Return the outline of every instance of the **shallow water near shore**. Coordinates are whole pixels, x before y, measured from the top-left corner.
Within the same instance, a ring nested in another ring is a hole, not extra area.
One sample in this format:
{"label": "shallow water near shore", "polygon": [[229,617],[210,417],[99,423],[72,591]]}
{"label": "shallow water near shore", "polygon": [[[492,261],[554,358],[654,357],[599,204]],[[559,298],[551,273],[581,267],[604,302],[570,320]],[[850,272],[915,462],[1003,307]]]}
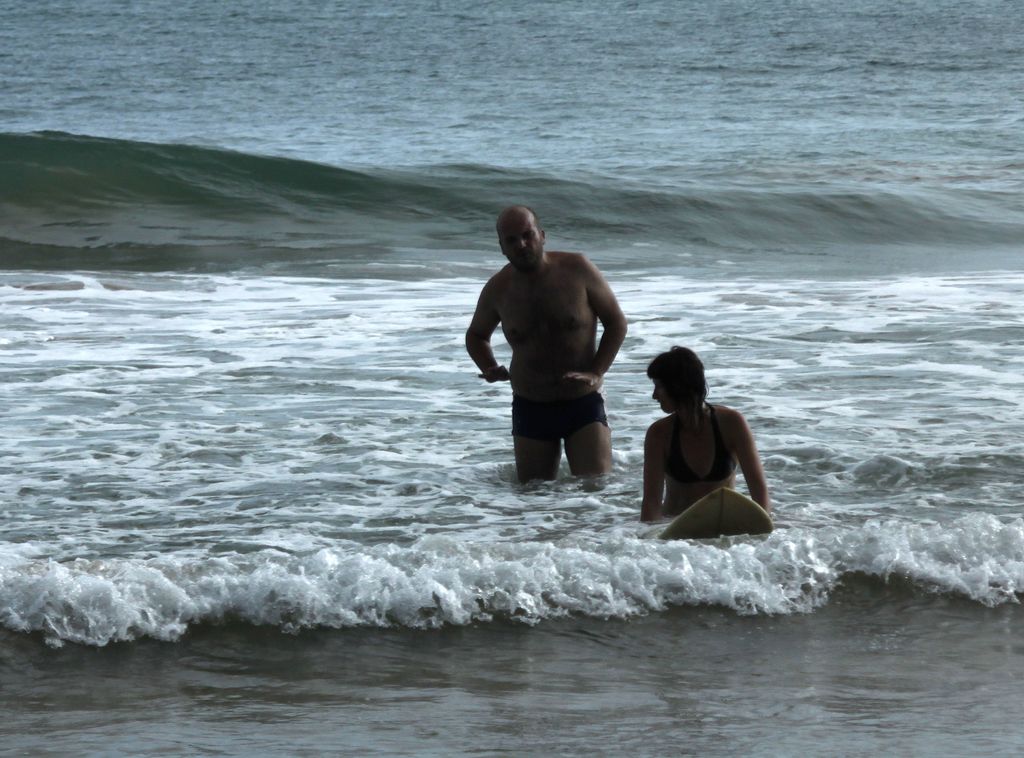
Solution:
{"label": "shallow water near shore", "polygon": [[1024,648],[1017,639],[1018,605],[980,611],[966,600],[921,596],[911,587],[853,579],[823,611],[789,616],[740,616],[715,608],[680,608],[628,621],[562,620],[533,628],[505,623],[421,632],[406,630],[309,631],[283,637],[277,629],[234,624],[201,628],[174,645],[143,641],[98,649],[74,647],[53,651],[28,638],[4,637],[4,742],[12,752],[35,747],[52,754],[74,751],[136,753],[219,751],[227,743],[238,749],[277,749],[292,753],[407,754],[454,752],[575,754],[611,748],[649,754],[672,752],[695,755],[820,753],[824,741],[835,754],[866,755],[876,751],[1011,754],[1024,736],[1019,724],[1005,716],[1024,672]]}

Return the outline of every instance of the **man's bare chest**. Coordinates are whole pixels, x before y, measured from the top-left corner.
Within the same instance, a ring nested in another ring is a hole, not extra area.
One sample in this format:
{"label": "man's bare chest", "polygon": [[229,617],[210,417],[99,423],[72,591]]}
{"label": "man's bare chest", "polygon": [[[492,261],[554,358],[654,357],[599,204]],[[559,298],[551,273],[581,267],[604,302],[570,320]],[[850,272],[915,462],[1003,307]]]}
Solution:
{"label": "man's bare chest", "polygon": [[556,285],[527,288],[510,288],[498,305],[502,328],[507,340],[513,345],[535,339],[547,341],[553,338],[570,339],[575,333],[587,334],[594,328],[595,318],[587,298],[585,288],[581,287]]}

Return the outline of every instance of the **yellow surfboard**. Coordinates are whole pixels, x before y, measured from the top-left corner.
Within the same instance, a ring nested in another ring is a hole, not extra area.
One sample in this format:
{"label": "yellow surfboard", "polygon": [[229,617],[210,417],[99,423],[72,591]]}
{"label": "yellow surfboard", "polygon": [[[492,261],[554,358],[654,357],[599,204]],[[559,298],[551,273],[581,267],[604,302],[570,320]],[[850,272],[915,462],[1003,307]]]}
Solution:
{"label": "yellow surfboard", "polygon": [[734,490],[722,487],[716,490],[692,504],[671,522],[659,535],[660,539],[712,538],[727,535],[752,534],[766,534],[774,530],[771,516],[756,502]]}

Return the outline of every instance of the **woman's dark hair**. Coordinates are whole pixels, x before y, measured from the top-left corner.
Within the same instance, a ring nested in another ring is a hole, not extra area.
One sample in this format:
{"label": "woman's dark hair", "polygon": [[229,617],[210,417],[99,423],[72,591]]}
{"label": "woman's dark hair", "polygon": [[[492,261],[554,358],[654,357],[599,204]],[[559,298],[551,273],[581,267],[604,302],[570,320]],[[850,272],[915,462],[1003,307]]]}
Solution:
{"label": "woman's dark hair", "polygon": [[688,348],[676,346],[669,351],[659,355],[648,365],[647,374],[650,379],[659,381],[670,397],[687,408],[689,413],[695,420],[699,419],[708,393],[704,365],[696,354]]}

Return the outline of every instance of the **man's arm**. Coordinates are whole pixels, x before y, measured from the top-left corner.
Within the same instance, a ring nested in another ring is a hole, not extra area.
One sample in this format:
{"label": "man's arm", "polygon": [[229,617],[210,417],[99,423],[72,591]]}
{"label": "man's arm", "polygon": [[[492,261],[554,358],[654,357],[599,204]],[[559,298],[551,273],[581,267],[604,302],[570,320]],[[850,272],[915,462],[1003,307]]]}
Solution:
{"label": "man's arm", "polygon": [[494,286],[492,278],[484,287],[478,300],[477,306],[465,337],[466,350],[481,372],[479,376],[490,382],[509,380],[508,370],[496,362],[490,341],[494,331],[500,322],[500,317],[494,302]]}
{"label": "man's arm", "polygon": [[627,322],[614,294],[607,282],[597,267],[588,261],[588,265],[592,270],[591,282],[588,287],[588,294],[592,308],[602,325],[603,331],[592,365],[592,372],[603,376],[610,368],[627,334]]}
{"label": "man's arm", "polygon": [[585,381],[596,386],[612,364],[625,338],[627,331],[627,322],[614,294],[603,276],[594,264],[581,255],[580,260],[583,267],[589,304],[602,325],[602,334],[589,372],[569,372],[565,378]]}

